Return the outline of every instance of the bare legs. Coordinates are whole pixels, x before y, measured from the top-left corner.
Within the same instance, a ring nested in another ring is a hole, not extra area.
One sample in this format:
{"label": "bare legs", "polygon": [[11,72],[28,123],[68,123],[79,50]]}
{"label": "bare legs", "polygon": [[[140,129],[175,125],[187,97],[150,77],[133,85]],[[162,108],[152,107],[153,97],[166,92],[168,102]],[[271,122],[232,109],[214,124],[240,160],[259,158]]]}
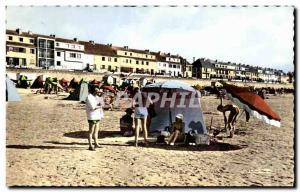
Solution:
{"label": "bare legs", "polygon": [[137,148],[138,144],[139,131],[140,123],[143,131],[143,133],[145,144],[149,143],[147,141],[148,131],[147,133],[146,118],[134,118],[135,124],[135,145]]}
{"label": "bare legs", "polygon": [[169,144],[172,145],[174,144],[177,138],[180,133],[180,131],[179,130],[175,130],[170,136],[170,137],[168,141]]}
{"label": "bare legs", "polygon": [[99,127],[100,123],[99,121],[98,123],[94,124],[96,123],[89,123],[89,138],[88,136],[89,147],[90,149],[94,149],[92,142],[92,140],[94,140],[96,148],[97,147],[99,147],[100,146],[97,140],[98,140],[98,134],[100,126]]}

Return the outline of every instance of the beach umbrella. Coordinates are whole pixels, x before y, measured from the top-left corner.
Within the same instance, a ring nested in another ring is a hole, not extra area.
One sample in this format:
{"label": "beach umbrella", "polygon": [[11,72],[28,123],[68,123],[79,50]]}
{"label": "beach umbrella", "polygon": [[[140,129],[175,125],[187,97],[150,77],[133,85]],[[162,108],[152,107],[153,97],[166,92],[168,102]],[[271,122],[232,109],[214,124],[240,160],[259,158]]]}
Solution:
{"label": "beach umbrella", "polygon": [[271,109],[271,107],[258,95],[253,92],[249,91],[248,89],[239,87],[225,83],[223,83],[223,87],[226,91],[226,94],[229,99],[236,104],[241,108],[245,109],[250,114],[255,117],[263,121],[264,122],[277,127],[280,127],[280,123],[281,119],[277,113]]}
{"label": "beach umbrella", "polygon": [[18,93],[14,83],[13,83],[7,75],[6,78],[6,101],[21,101],[21,99],[19,93]]}
{"label": "beach umbrella", "polygon": [[91,83],[88,84],[95,85],[100,85],[101,83],[101,81],[98,81],[95,79],[89,82]]}

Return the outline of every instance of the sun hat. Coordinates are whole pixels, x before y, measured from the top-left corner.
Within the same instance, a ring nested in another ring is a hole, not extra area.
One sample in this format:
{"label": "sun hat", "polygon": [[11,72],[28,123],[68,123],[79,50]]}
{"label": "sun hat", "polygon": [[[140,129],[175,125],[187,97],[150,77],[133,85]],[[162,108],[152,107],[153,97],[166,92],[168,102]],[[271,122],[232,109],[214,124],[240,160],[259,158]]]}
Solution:
{"label": "sun hat", "polygon": [[183,120],[183,115],[182,114],[178,114],[177,113],[176,118]]}

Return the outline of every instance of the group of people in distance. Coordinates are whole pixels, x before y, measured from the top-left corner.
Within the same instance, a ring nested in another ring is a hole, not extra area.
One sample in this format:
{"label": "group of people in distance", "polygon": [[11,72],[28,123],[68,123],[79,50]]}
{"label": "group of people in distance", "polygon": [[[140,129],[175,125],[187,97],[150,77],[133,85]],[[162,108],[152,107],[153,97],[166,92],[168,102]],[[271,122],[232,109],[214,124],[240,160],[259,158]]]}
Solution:
{"label": "group of people in distance", "polygon": [[[144,145],[146,146],[149,144],[147,139],[148,135],[149,127],[151,123],[151,119],[157,115],[154,109],[153,104],[151,100],[146,93],[141,92],[139,88],[135,88],[133,94],[132,108],[126,108],[126,114],[120,119],[121,131],[124,136],[130,136],[135,135],[135,140],[134,144],[137,148],[140,129],[142,129],[144,140]],[[104,103],[102,95],[103,95],[103,91],[95,86],[89,86],[89,93],[86,100],[86,110],[89,127],[89,134],[88,138],[89,146],[89,150],[93,151],[100,146],[97,140],[100,124],[101,119],[104,117],[103,108]],[[223,95],[220,95],[221,99],[221,104],[217,108],[217,110],[223,113],[224,118],[225,130],[229,129],[230,133],[229,137],[232,137],[234,133],[235,125],[238,116],[241,110],[234,104],[230,104],[223,106]],[[172,123],[171,128],[172,132],[167,142],[166,143],[173,146],[175,142],[180,135],[184,133],[184,129],[185,125],[183,119],[184,118],[182,114],[177,114],[174,122]],[[246,121],[249,121],[249,114],[246,110]],[[216,135],[222,130],[215,130],[214,135]],[[226,116],[226,112],[230,112],[227,118]],[[151,104],[147,106],[146,107],[146,103]],[[93,146],[92,140],[94,140],[94,144]],[[134,123],[134,129],[132,128]]]}

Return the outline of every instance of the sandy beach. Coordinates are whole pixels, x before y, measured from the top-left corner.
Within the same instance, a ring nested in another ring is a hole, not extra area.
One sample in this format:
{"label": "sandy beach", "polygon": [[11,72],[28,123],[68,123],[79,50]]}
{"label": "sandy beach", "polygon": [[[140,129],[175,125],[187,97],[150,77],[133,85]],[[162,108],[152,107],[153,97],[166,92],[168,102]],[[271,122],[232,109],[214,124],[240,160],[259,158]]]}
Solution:
{"label": "sandy beach", "polygon": [[[251,118],[249,123],[245,123],[245,113],[237,122],[237,131],[233,138],[227,138],[221,133],[218,143],[209,147],[193,146],[189,147],[160,145],[152,143],[147,147],[134,147],[132,143],[134,137],[120,137],[118,133],[119,129],[119,119],[125,113],[121,111],[105,111],[105,117],[101,123],[100,144],[103,146],[95,151],[88,151],[87,133],[88,127],[85,110],[85,105],[76,101],[62,100],[67,94],[55,95],[49,95],[47,100],[44,95],[35,94],[28,90],[20,90],[22,102],[8,102],[6,118],[6,182],[8,186],[286,186],[293,187],[294,180],[294,96],[290,94],[274,96],[268,95],[267,103],[279,114],[282,119],[280,128],[268,125],[257,119]],[[201,99],[202,108],[207,127],[213,115],[213,127],[221,127],[223,122],[223,115],[217,112],[216,108],[219,103],[215,96],[206,96]]]}

